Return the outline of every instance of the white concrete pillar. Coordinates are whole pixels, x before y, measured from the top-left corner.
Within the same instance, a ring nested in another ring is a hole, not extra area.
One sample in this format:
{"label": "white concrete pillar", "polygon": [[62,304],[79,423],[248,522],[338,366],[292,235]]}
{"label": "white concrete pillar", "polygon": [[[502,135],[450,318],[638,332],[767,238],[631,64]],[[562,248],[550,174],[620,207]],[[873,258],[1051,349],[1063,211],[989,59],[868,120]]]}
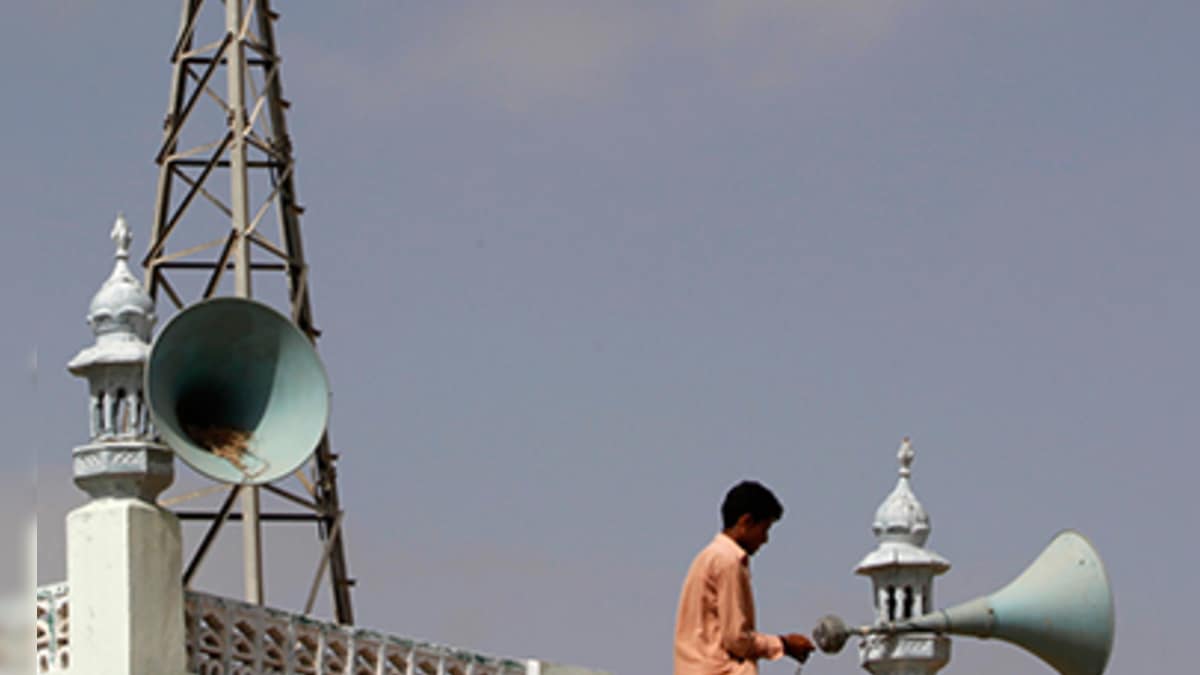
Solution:
{"label": "white concrete pillar", "polygon": [[180,525],[170,512],[136,498],[109,498],[96,499],[72,511],[67,517],[67,568],[71,605],[71,629],[72,671],[82,675],[184,675],[186,668]]}

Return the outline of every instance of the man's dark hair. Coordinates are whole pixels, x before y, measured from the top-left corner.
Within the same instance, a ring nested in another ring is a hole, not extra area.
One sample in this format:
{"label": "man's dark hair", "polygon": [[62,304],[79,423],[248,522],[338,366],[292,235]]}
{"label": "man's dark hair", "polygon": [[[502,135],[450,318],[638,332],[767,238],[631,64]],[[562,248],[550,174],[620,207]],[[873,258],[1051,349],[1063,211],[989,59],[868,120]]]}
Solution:
{"label": "man's dark hair", "polygon": [[767,520],[779,520],[783,513],[783,506],[770,490],[756,481],[742,481],[727,492],[721,507],[723,526],[727,529],[734,526],[743,514],[749,514],[752,520],[757,523]]}

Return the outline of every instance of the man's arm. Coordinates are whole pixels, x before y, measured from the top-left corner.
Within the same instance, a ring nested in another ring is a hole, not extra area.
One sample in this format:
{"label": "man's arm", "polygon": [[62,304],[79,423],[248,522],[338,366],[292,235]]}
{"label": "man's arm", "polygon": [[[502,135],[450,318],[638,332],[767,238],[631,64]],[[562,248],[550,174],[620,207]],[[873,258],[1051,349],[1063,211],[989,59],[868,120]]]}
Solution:
{"label": "man's arm", "polygon": [[779,636],[759,633],[753,630],[753,600],[748,571],[744,565],[734,563],[720,567],[717,574],[717,611],[721,634],[721,646],[734,658],[752,660],[763,658],[774,660],[784,655],[784,642]]}

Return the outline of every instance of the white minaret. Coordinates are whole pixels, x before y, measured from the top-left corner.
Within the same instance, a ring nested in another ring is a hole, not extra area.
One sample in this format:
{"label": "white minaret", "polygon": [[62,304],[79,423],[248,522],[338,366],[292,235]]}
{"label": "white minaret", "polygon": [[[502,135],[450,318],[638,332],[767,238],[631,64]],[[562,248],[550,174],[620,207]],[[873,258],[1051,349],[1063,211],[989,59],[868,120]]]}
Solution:
{"label": "white minaret", "polygon": [[88,379],[90,392],[88,410],[90,442],[73,450],[74,480],[92,499],[67,516],[67,568],[71,607],[71,670],[82,675],[182,675],[186,669],[180,527],[177,518],[155,504],[156,496],[173,481],[172,451],[154,442],[143,394],[142,375],[155,316],[153,302],[127,266],[131,236],[124,218],[119,215],[111,233],[117,248],[115,269],[92,300],[87,319],[97,340],[67,364],[71,373]]}
{"label": "white minaret", "polygon": [[[900,464],[899,481],[877,510],[873,530],[880,544],[856,566],[856,573],[871,577],[876,615],[875,624],[880,625],[922,615],[933,610],[933,577],[950,569],[949,562],[924,546],[930,532],[930,519],[912,491],[909,480],[915,452],[906,437],[899,448],[898,457]],[[875,675],[931,675],[947,665],[950,654],[950,640],[946,637],[931,633],[907,633],[898,635],[872,634],[860,643],[860,664]]]}

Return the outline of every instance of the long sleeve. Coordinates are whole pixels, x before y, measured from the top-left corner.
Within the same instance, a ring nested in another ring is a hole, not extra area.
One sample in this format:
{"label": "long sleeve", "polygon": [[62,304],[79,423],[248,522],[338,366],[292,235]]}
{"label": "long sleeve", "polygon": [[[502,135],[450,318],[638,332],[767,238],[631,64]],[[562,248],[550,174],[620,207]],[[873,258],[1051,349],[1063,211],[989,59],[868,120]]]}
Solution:
{"label": "long sleeve", "polygon": [[747,565],[736,562],[730,565],[722,565],[716,572],[717,598],[717,611],[722,647],[734,658],[752,660],[762,658],[776,660],[784,654],[783,640],[778,636],[759,633],[755,630],[755,608]]}

